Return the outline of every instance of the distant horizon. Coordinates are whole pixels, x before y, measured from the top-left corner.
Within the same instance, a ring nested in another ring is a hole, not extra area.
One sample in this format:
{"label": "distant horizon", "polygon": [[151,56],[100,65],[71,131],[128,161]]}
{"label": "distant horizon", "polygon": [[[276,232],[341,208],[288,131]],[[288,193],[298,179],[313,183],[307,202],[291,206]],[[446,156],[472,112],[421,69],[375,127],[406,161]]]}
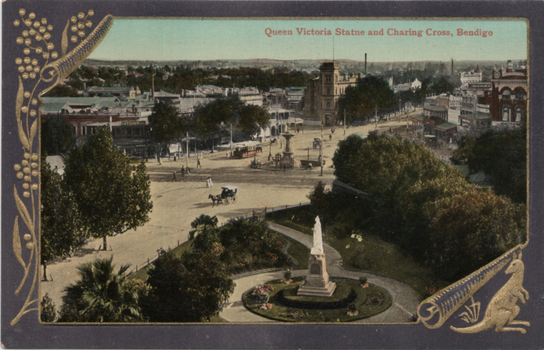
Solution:
{"label": "distant horizon", "polygon": [[[218,59],[196,60],[168,59],[170,60],[152,60],[130,59],[103,59],[89,58],[85,60],[111,62],[115,61],[132,62],[140,61],[151,62],[174,62],[178,61],[183,62],[194,62],[199,61],[203,62],[222,61],[255,61],[259,60],[280,61],[307,61],[328,62],[333,61],[332,59],[307,59],[303,58],[299,59],[278,59],[262,58],[240,59],[224,58]],[[506,60],[494,59],[478,59],[452,60],[455,62],[502,62],[506,63],[509,59],[514,62],[527,60],[527,58],[510,58]],[[447,62],[451,63],[451,60],[432,60],[410,61],[373,61],[367,60],[367,63],[408,63],[431,62],[431,63],[440,62]],[[364,59],[362,60],[335,58],[334,61],[342,61],[364,62]]]}
{"label": "distant horizon", "polygon": [[[476,19],[451,20],[431,19],[409,20],[303,19],[134,19],[116,18],[112,27],[103,41],[88,58],[92,59],[114,61],[196,61],[268,59],[273,60],[317,60],[321,61],[340,60],[364,61],[364,54],[368,54],[368,62],[434,62],[477,60],[488,61],[526,60],[528,53],[527,22],[519,19],[490,20]],[[470,30],[474,35],[468,36]]]}

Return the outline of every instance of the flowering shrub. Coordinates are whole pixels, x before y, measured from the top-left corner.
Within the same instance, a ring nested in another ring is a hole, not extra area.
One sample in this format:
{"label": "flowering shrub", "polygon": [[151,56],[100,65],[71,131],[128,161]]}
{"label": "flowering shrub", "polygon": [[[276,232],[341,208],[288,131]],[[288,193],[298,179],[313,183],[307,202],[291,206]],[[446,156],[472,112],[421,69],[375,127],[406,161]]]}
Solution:
{"label": "flowering shrub", "polygon": [[253,292],[248,297],[248,303],[255,305],[255,304],[259,304],[268,303],[269,298],[269,294],[272,290],[273,292],[273,287],[269,284],[262,284],[258,286],[253,290]]}
{"label": "flowering shrub", "polygon": [[271,309],[272,308],[272,304],[268,303],[264,303],[266,304],[261,305],[259,309],[266,311]]}
{"label": "flowering shrub", "polygon": [[371,294],[367,301],[367,305],[378,306],[382,304],[385,299],[385,296],[380,293],[373,293],[375,294]]}

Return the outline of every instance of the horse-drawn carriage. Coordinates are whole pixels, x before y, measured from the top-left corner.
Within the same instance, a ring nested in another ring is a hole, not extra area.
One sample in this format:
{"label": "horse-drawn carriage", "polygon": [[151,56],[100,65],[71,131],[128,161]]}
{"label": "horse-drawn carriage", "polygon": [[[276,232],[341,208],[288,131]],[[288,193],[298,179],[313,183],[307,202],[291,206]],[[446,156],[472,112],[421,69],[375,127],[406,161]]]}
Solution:
{"label": "horse-drawn carriage", "polygon": [[222,187],[222,191],[221,194],[215,196],[210,194],[208,199],[212,199],[213,205],[212,203],[212,207],[216,205],[217,204],[226,204],[235,203],[237,200],[238,186],[232,185],[227,185]]}

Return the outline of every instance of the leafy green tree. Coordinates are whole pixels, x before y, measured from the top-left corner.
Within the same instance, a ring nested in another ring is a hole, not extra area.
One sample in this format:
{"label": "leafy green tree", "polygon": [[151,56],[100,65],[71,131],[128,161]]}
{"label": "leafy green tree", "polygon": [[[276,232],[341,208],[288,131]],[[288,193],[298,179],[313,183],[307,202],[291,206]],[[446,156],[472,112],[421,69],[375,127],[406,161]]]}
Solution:
{"label": "leafy green tree", "polygon": [[130,265],[122,265],[118,272],[114,272],[115,266],[112,262],[113,256],[109,259],[99,259],[93,262],[82,265],[78,267],[80,278],[76,283],[68,286],[63,297],[63,304],[58,322],[140,322],[145,320],[139,305],[139,294],[125,273]]}
{"label": "leafy green tree", "polygon": [[237,127],[241,131],[248,134],[253,134],[257,132],[260,127],[264,126],[269,123],[270,116],[268,112],[265,108],[255,105],[244,105],[241,109],[239,113],[239,121]]}
{"label": "leafy green tree", "polygon": [[41,128],[41,145],[42,155],[45,151],[45,155],[57,155],[66,153],[76,145],[76,136],[72,126],[59,116],[49,116],[44,121]]}
{"label": "leafy green tree", "polygon": [[238,263],[245,263],[257,267],[289,267],[291,263],[284,252],[282,251],[283,245],[277,234],[269,230],[264,223],[250,220],[238,219],[232,219],[223,227],[219,231],[219,239],[221,246],[225,248],[221,256],[222,261],[232,266]]}
{"label": "leafy green tree", "polygon": [[437,234],[432,236],[433,267],[444,277],[460,278],[491,261],[515,246],[526,241],[525,206],[513,203],[504,197],[498,196],[489,191],[474,189],[461,194],[439,200],[429,205],[438,207],[436,215],[433,219],[432,228]]}
{"label": "leafy green tree", "polygon": [[152,128],[152,138],[158,142],[168,142],[181,136],[182,136],[186,129],[186,125],[179,113],[176,107],[165,102],[159,101],[155,103],[153,112],[149,117],[149,121]]}
{"label": "leafy green tree", "polygon": [[490,130],[477,137],[462,138],[459,149],[454,153],[454,158],[459,161],[467,161],[471,173],[476,173],[482,171],[491,178],[494,191],[498,194],[507,196],[517,203],[525,203],[527,199],[527,148],[526,127],[513,130],[508,129],[496,130]]}
{"label": "leafy green tree", "polygon": [[41,241],[40,254],[41,263],[43,267],[43,280],[47,282],[47,262],[56,258],[72,254],[75,250],[83,245],[87,239],[87,235],[82,223],[82,218],[73,194],[66,190],[63,185],[61,176],[55,171],[52,171],[50,166],[42,156],[40,176],[41,182],[41,230],[40,237]]}
{"label": "leafy green tree", "polygon": [[129,158],[113,145],[113,139],[110,131],[106,128],[101,128],[81,147],[75,149],[68,154],[65,163],[65,180],[68,188],[75,196],[84,225],[90,235],[96,238],[103,238],[103,249],[107,250],[107,237],[134,229],[146,223],[149,219],[148,214],[152,208],[149,179],[144,163],[139,164],[135,170],[129,165]]}
{"label": "leafy green tree", "polygon": [[237,97],[230,97],[224,98],[217,99],[206,104],[202,104],[195,106],[195,115],[196,131],[198,135],[204,137],[211,136],[218,132],[222,125],[235,124],[239,112],[243,106],[243,102]]}
{"label": "leafy green tree", "polygon": [[446,93],[450,93],[454,90],[454,86],[449,81],[446,77],[441,77],[440,79],[431,84],[429,91],[430,93],[439,94]]}
{"label": "leafy green tree", "polygon": [[328,203],[330,202],[330,191],[326,189],[324,183],[320,180],[312,192],[308,196],[315,214],[319,215],[321,219],[322,219],[329,214],[329,207]]}
{"label": "leafy green tree", "polygon": [[46,292],[40,303],[40,318],[42,322],[50,323],[55,321],[56,317],[57,318],[55,305],[52,300]]}
{"label": "leafy green tree", "polygon": [[394,92],[386,81],[380,77],[372,76],[368,76],[359,80],[356,86],[346,88],[345,92],[338,101],[339,111],[346,110],[346,119],[349,120],[356,118],[366,118],[374,115],[376,107],[379,115],[382,115],[387,112],[396,108],[397,104]]}
{"label": "leafy green tree", "polygon": [[61,84],[57,85],[47,92],[44,96],[49,97],[78,97],[79,95],[76,89],[72,88],[71,86],[65,85],[59,85]]}
{"label": "leafy green tree", "polygon": [[151,322],[203,322],[210,321],[212,317],[216,316],[234,289],[234,283],[230,277],[230,269],[219,259],[222,249],[219,243],[216,250],[187,252],[181,258],[162,252],[157,260],[149,271],[147,283],[152,287],[149,296],[143,304],[145,315],[149,317]]}

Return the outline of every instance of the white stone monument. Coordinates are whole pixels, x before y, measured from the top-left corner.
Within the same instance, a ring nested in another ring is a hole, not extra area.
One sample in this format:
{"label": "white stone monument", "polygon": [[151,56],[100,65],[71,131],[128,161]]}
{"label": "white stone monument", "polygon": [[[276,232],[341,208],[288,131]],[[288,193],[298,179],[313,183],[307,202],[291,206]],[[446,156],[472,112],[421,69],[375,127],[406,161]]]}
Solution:
{"label": "white stone monument", "polygon": [[323,243],[321,224],[318,216],[317,215],[315,222],[313,233],[313,247],[312,247],[308,265],[308,275],[307,275],[304,283],[298,289],[297,295],[320,297],[331,297],[337,285],[329,280],[329,276],[326,270],[326,261]]}

